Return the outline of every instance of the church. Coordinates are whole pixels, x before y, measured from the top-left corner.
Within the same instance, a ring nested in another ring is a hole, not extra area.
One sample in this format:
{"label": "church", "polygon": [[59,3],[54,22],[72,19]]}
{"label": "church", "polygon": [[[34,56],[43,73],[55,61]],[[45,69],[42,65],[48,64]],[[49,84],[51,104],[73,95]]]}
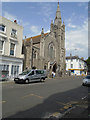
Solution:
{"label": "church", "polygon": [[62,24],[61,14],[59,5],[59,1],[58,3],[56,13],[56,15],[54,21],[55,22],[51,21],[50,30],[50,32],[46,33],[44,33],[44,29],[42,28],[41,34],[33,37],[27,38],[26,37],[23,41],[23,48],[24,60],[23,64],[24,63],[23,67],[24,71],[26,69],[32,69],[33,67],[37,69],[46,69],[48,72],[50,77],[53,70],[56,74],[56,76],[61,76],[65,74],[66,67],[65,60],[65,26],[64,21]]}

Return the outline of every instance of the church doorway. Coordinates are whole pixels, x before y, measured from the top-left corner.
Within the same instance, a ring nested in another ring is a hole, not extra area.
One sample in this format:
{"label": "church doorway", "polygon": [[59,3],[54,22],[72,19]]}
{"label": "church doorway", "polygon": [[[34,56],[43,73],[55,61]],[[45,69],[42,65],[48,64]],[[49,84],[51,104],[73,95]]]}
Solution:
{"label": "church doorway", "polygon": [[56,73],[57,66],[56,63],[53,65],[53,67],[52,71]]}

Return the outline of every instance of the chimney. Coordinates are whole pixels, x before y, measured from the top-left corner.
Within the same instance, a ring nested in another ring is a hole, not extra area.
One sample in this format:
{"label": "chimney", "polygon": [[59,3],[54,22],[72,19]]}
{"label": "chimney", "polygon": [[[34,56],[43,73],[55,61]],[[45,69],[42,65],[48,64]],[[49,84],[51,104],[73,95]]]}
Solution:
{"label": "chimney", "polygon": [[13,22],[17,24],[17,20],[13,20],[15,21]]}

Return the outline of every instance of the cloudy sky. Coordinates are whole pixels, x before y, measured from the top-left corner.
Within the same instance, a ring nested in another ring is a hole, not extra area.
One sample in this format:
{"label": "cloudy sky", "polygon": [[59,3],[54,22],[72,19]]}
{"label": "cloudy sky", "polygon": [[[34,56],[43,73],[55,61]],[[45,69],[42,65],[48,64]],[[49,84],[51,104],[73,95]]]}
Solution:
{"label": "cloudy sky", "polygon": [[[23,36],[23,37],[25,36],[29,37],[37,35],[41,33],[41,29],[44,28],[44,32],[48,32],[50,29],[50,24],[52,19],[54,23],[54,21],[56,13],[57,6],[57,2],[2,2],[2,16],[9,19],[13,21],[16,19],[18,23],[24,27]],[[66,56],[70,55],[71,52],[73,56],[74,55],[78,55],[80,57],[84,57],[86,60],[88,56],[88,2],[60,2],[60,8],[62,20],[63,23],[63,20],[66,26],[65,46],[66,48]]]}

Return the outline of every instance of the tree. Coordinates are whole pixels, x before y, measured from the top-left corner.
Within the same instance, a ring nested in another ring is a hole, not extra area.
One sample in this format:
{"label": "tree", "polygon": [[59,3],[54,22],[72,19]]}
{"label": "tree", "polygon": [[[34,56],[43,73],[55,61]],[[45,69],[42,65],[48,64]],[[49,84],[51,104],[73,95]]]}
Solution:
{"label": "tree", "polygon": [[89,56],[87,60],[86,60],[88,68],[88,74],[90,74],[90,58]]}
{"label": "tree", "polygon": [[90,57],[88,57],[87,61],[86,59],[87,65],[90,65]]}

